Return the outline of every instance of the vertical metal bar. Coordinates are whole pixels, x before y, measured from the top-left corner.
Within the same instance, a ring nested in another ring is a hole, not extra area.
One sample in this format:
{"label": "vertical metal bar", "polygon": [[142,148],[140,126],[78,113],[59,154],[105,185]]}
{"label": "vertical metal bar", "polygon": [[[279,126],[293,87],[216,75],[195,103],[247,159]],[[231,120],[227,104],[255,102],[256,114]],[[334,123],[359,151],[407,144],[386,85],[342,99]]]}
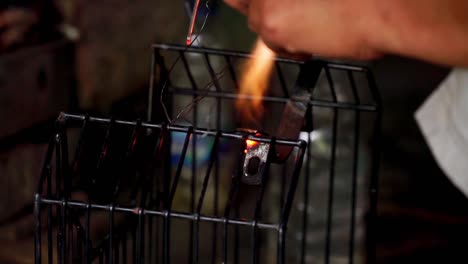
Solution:
{"label": "vertical metal bar", "polygon": [[67,217],[69,222],[68,227],[68,263],[73,263],[74,253],[73,247],[74,245],[73,241],[74,243],[73,229],[74,225],[72,221],[73,221],[71,214],[70,216],[71,211],[70,213],[71,208],[68,208],[67,211]]}
{"label": "vertical metal bar", "polygon": [[221,86],[212,65],[210,61],[210,59],[207,53],[204,53],[205,60],[207,68],[213,83],[217,92],[220,92],[221,90]]}
{"label": "vertical metal bar", "polygon": [[[112,184],[115,184],[114,188],[112,201],[116,201],[118,197],[120,192],[121,180],[122,176],[124,177],[135,174],[134,168],[136,163],[134,158],[135,154],[135,150],[139,140],[140,140],[141,124],[141,120],[137,120],[130,139],[123,161],[122,161],[124,165],[121,173],[117,173],[113,174],[114,179]],[[144,203],[146,192],[143,192],[141,200]],[[144,188],[146,185],[140,183],[140,179],[137,179],[137,184],[143,185]]]}
{"label": "vertical metal bar", "polygon": [[[98,160],[97,161],[95,173],[91,173],[91,178],[90,185],[93,192],[99,192],[98,188],[102,182],[102,177],[105,177],[104,176],[101,169],[102,168],[108,154],[108,150],[110,146],[111,137],[112,131],[112,129],[115,123],[115,119],[112,117],[110,121],[107,126],[106,132],[99,156]],[[97,178],[99,177],[100,179]]]}
{"label": "vertical metal bar", "polygon": [[125,264],[127,263],[127,256],[128,258],[127,251],[127,242],[128,244],[127,235],[127,230],[125,230],[122,235],[122,263]]}
{"label": "vertical metal bar", "polygon": [[234,68],[232,64],[231,57],[229,56],[224,56],[226,63],[227,64],[230,75],[231,78],[234,84],[235,89],[238,90],[239,86],[238,85],[238,81]]}
{"label": "vertical metal bar", "polygon": [[254,221],[254,223],[252,226],[251,238],[252,244],[251,249],[252,247],[251,258],[251,263],[255,264],[259,263],[259,254],[258,249],[259,251],[258,242],[258,235],[259,237],[258,230],[258,226],[257,221]]}
{"label": "vertical metal bar", "polygon": [[[169,198],[169,190],[171,174],[171,166],[170,139],[170,135],[167,128],[167,125],[163,124],[161,131],[161,134],[158,145],[157,153],[160,153],[156,157],[161,157],[162,173],[162,185],[159,177],[156,177],[156,185],[157,189],[156,198],[156,202],[162,203],[165,209],[167,206]],[[169,258],[168,251],[166,255],[166,234],[164,230],[164,227],[166,223],[165,218],[163,218],[162,225],[163,227],[161,240],[162,240],[161,252],[162,258],[163,263],[167,257]],[[158,239],[156,241],[156,247],[159,253],[159,233],[160,229],[159,218],[156,218],[156,227],[155,234]],[[160,263],[160,259],[157,256],[156,263]],[[164,188],[160,191],[159,189],[161,185]]]}
{"label": "vertical metal bar", "polygon": [[[48,181],[47,182],[47,195],[50,200],[51,197],[51,189],[50,185],[51,181],[50,177],[51,173],[50,164],[52,158],[55,145],[55,137],[53,137],[50,142],[47,149],[46,156],[44,164],[38,184],[37,191],[35,195],[34,206],[34,217],[35,221],[34,238],[34,256],[36,264],[42,264],[42,250],[41,246],[42,242],[42,235],[41,228],[42,230],[41,219],[41,198],[43,187],[44,180]],[[51,229],[51,214],[50,205],[48,205],[48,237]],[[52,240],[48,238],[48,253],[52,248]],[[49,263],[50,261],[50,253],[49,256]]]}
{"label": "vertical metal bar", "polygon": [[[192,153],[191,176],[191,199],[190,210],[192,214],[195,210],[195,206],[196,184],[197,162],[197,136],[193,134],[192,143]],[[194,126],[197,127],[198,123],[197,125],[198,104],[195,104],[193,114],[193,118]],[[194,229],[193,231],[194,226],[190,224],[190,241],[193,241],[194,237]],[[192,247],[191,249],[189,244],[189,252],[191,252],[187,255],[190,257],[188,263],[194,259],[192,253],[193,255]]]}
{"label": "vertical metal bar", "polygon": [[182,171],[185,160],[185,158],[188,148],[189,143],[191,139],[194,135],[193,134],[193,127],[190,127],[186,135],[183,147],[176,172],[171,188],[169,203],[169,210],[172,205],[173,200],[177,189],[178,184]]}
{"label": "vertical metal bar", "polygon": [[138,263],[137,245],[137,228],[136,226],[132,226],[132,234],[131,232],[132,240],[132,257],[133,263]]}
{"label": "vertical metal bar", "polygon": [[62,167],[63,173],[62,177],[64,178],[64,188],[65,192],[64,197],[67,199],[69,199],[71,195],[72,181],[70,174],[69,160],[68,151],[68,141],[67,134],[64,127],[63,127],[61,123],[60,132],[60,137],[62,153],[62,159],[63,165]]}
{"label": "vertical metal bar", "polygon": [[380,159],[381,130],[382,122],[382,109],[381,100],[379,96],[373,75],[369,71],[367,75],[369,81],[369,85],[374,94],[374,98],[378,107],[376,115],[376,119],[374,124],[372,140],[372,155],[373,159],[372,161],[369,197],[370,201],[369,218],[367,222],[367,232],[366,236],[367,252],[367,263],[373,264],[377,262],[376,250],[377,236],[378,229],[377,228],[377,223],[378,219],[377,212],[378,186],[378,178]]}
{"label": "vertical metal bar", "polygon": [[[64,219],[62,216],[63,207],[57,206],[57,221],[58,225],[57,234],[57,257],[58,263],[64,263],[64,251],[65,247],[64,242],[65,238],[64,237]],[[61,143],[60,134],[56,134],[55,138],[56,152],[56,199],[58,200],[62,199],[61,186],[62,169],[61,150]]]}
{"label": "vertical metal bar", "polygon": [[198,87],[196,83],[190,68],[190,65],[189,65],[184,51],[180,51],[179,54],[179,55],[181,58],[185,68],[187,75],[187,76],[189,80],[193,90],[198,90]]}
{"label": "vertical metal bar", "polygon": [[[43,186],[44,182],[47,178],[47,169],[51,167],[50,163],[51,164],[53,157],[54,150],[56,146],[55,140],[55,135],[50,139],[46,153],[45,158],[41,172],[36,191],[37,194],[42,195],[43,193]],[[53,197],[48,197],[51,198]]]}
{"label": "vertical metal bar", "polygon": [[163,226],[163,263],[165,264],[169,264],[170,262],[170,218],[169,220],[170,215],[168,210],[167,209],[164,215]]}
{"label": "vertical metal bar", "polygon": [[[153,225],[154,217],[148,216],[149,219],[147,220],[148,222],[148,238],[149,236],[148,243],[148,250],[147,248],[148,256],[148,262],[150,263],[154,263],[153,258],[153,239],[155,239],[153,236]],[[152,187],[152,184],[151,185]]]}
{"label": "vertical metal bar", "polygon": [[[234,230],[234,259],[233,259],[235,264],[239,264],[240,258],[240,233],[239,226],[237,225],[235,225]],[[240,210],[239,205],[236,205],[234,211],[234,212],[236,219],[239,219],[240,217]]]}
{"label": "vertical metal bar", "polygon": [[113,203],[109,208],[109,235],[108,248],[109,246],[108,253],[108,263],[111,264],[113,263],[113,258],[114,236],[114,209],[115,207]]}
{"label": "vertical metal bar", "polygon": [[[155,171],[156,167],[164,169],[163,159],[165,155],[165,148],[167,137],[167,126],[163,125],[160,135],[155,138],[155,145],[150,162],[148,173],[150,178],[149,188],[150,190],[150,194],[149,209],[160,209],[161,199],[160,189],[161,187],[161,182],[160,178],[161,172],[155,175]],[[148,231],[149,235],[148,244],[148,259],[150,263],[159,262],[159,242],[158,229],[159,219],[155,217],[148,216]],[[171,165],[166,163],[166,167]],[[158,134],[154,133],[153,135],[155,136]]]}
{"label": "vertical metal bar", "polygon": [[100,242],[99,245],[100,250],[103,252],[103,263],[107,264],[108,263],[109,255],[109,250],[108,245],[109,241],[108,240],[108,236],[106,236],[103,241]]}
{"label": "vertical metal bar", "polygon": [[285,256],[286,234],[286,225],[282,225],[278,230],[278,238],[277,257],[277,262],[278,264],[282,264],[286,263],[285,260]]}
{"label": "vertical metal bar", "polygon": [[77,238],[76,242],[77,248],[77,255],[76,260],[72,259],[72,263],[84,263],[83,254],[83,250],[82,246],[83,240],[84,239],[82,226],[77,226],[76,228]]}
{"label": "vertical metal bar", "polygon": [[136,242],[137,243],[136,248],[137,254],[137,258],[136,262],[137,264],[144,263],[144,209],[139,207],[138,212],[137,235]]}
{"label": "vertical metal bar", "polygon": [[62,261],[58,263],[67,263],[67,258],[66,249],[67,245],[66,236],[66,231],[67,221],[66,217],[67,205],[67,200],[63,199],[62,202],[61,206],[62,208],[61,213],[62,223],[61,227],[58,228],[62,229],[60,231],[62,234],[62,240],[63,246],[61,247],[61,251],[60,255],[62,256]]}
{"label": "vertical metal bar", "polygon": [[360,97],[357,90],[357,86],[355,80],[353,72],[348,70],[347,72],[348,76],[348,80],[349,80],[353,96],[355,102],[358,106],[360,103]]}
{"label": "vertical metal bar", "polygon": [[[197,147],[197,138],[194,134],[192,141],[192,147],[191,151],[192,155],[191,174],[191,185],[190,190],[191,188],[190,203],[190,212],[194,214],[195,206],[196,184],[196,172],[197,168],[196,164],[197,160],[197,155],[196,151]],[[199,89],[198,88],[188,63],[184,52],[179,52],[180,56],[183,62],[188,77],[193,90],[195,91]],[[193,126],[197,127],[198,104],[194,104],[194,109],[192,115]],[[189,243],[188,263],[191,263],[193,260],[193,250]],[[189,241],[193,241],[194,237],[194,226],[189,223],[190,234]],[[193,94],[193,100],[195,100],[197,96]]]}
{"label": "vertical metal bar", "polygon": [[[214,192],[213,211],[215,216],[218,217],[219,215],[219,160],[217,154],[215,158],[214,178],[213,189],[214,187]],[[216,263],[217,255],[218,251],[217,247],[218,243],[217,244],[218,238],[218,224],[213,222],[212,227],[212,235],[211,248],[212,252],[211,263],[214,264]]]}
{"label": "vertical metal bar", "polygon": [[85,216],[86,220],[85,229],[85,259],[86,263],[90,264],[92,260],[91,257],[90,231],[90,226],[91,214],[90,216],[91,210],[91,203],[88,203],[86,207],[86,211]]}
{"label": "vertical metal bar", "polygon": [[115,119],[112,117],[107,127],[103,145],[102,146],[99,158],[97,162],[97,164],[96,168],[99,170],[101,167],[108,153],[107,152],[107,151],[109,147],[111,136],[111,131],[115,123]]}
{"label": "vertical metal bar", "polygon": [[206,173],[203,181],[200,195],[195,213],[196,219],[193,223],[194,235],[192,242],[192,248],[193,254],[192,252],[193,259],[189,261],[192,263],[198,263],[199,259],[198,253],[199,249],[199,226],[200,216],[208,185],[212,169],[217,157],[218,146],[221,134],[221,133],[217,131],[211,151],[210,155],[210,159]]}
{"label": "vertical metal bar", "polygon": [[120,262],[120,245],[121,235],[119,235],[116,240],[113,244],[114,246],[115,244],[114,257],[114,264],[119,264]]}
{"label": "vertical metal bar", "polygon": [[163,248],[163,255],[164,263],[170,263],[170,215],[172,208],[172,204],[177,188],[182,171],[189,143],[191,138],[193,134],[193,127],[190,127],[188,130],[183,147],[174,179],[172,185],[170,186],[171,190],[170,189],[169,197],[167,197],[166,210],[164,217],[164,222],[163,235],[164,239]]}
{"label": "vertical metal bar", "polygon": [[158,264],[160,263],[160,256],[164,254],[162,254],[160,252],[161,250],[159,244],[160,246],[160,231],[159,233],[160,223],[159,218],[156,217],[155,222],[155,248],[156,252],[155,263]]}
{"label": "vertical metal bar", "polygon": [[[304,206],[302,218],[301,246],[301,252],[300,263],[305,263],[306,255],[307,238],[308,226],[308,218],[309,196],[310,179],[311,153],[311,147],[312,141],[311,132],[308,132],[308,145],[306,153],[305,175],[304,179],[303,194],[303,200]],[[312,107],[311,110],[312,112]]]}
{"label": "vertical metal bar", "polygon": [[286,196],[286,200],[282,209],[282,214],[280,222],[278,229],[278,241],[277,262],[281,264],[285,264],[285,250],[286,238],[287,226],[295,195],[302,165],[304,157],[305,152],[308,144],[302,141],[298,148],[298,152],[296,156],[294,168],[289,186],[288,192]]}
{"label": "vertical metal bar", "polygon": [[228,232],[229,218],[231,211],[232,207],[235,206],[235,199],[240,187],[240,185],[243,169],[242,171],[243,162],[245,155],[244,151],[246,147],[246,140],[248,139],[247,135],[242,138],[241,147],[241,152],[239,156],[240,158],[238,164],[236,168],[237,170],[234,175],[233,179],[231,181],[231,186],[228,195],[228,200],[227,200],[224,212],[223,231],[223,254],[222,256],[223,260],[223,264],[228,264]]}
{"label": "vertical metal bar", "polygon": [[226,217],[223,222],[223,256],[222,254],[223,260],[222,264],[227,264],[228,262],[228,258],[227,260],[228,254],[228,227],[229,221],[227,217]]}
{"label": "vertical metal bar", "polygon": [[[160,187],[155,185],[159,182],[155,177],[156,163],[158,159],[157,155],[157,147],[159,143],[160,138],[155,135],[157,135],[154,130],[147,134],[153,139],[154,139],[155,145],[151,158],[149,162],[149,168],[148,172],[149,178],[150,193],[149,195],[150,199],[148,209],[155,210],[153,209],[158,209],[158,188]],[[154,225],[157,218],[149,215],[148,218],[148,233],[149,237],[148,242],[148,259],[149,263],[155,263],[158,255],[158,238],[155,234],[155,229]]]}
{"label": "vertical metal bar", "polygon": [[162,191],[163,195],[162,199],[164,207],[167,208],[169,203],[170,192],[171,176],[171,151],[169,139],[170,133],[167,129],[167,125],[163,125],[162,132],[161,140],[159,145],[163,158],[163,181],[162,183],[163,189]]}
{"label": "vertical metal bar", "polygon": [[[349,263],[354,264],[355,227],[356,223],[356,219],[357,187],[357,183],[359,155],[360,133],[360,111],[356,109],[355,114],[353,145],[353,152],[352,183],[351,204],[350,227],[350,231],[348,246],[348,255]],[[360,104],[360,99],[358,94],[355,80],[352,72],[348,70],[348,76],[353,94],[354,98],[356,104]]]}
{"label": "vertical metal bar", "polygon": [[156,51],[153,47],[152,51],[150,73],[150,79],[148,93],[148,98],[147,117],[147,122],[150,122],[154,120],[152,120],[153,108],[154,98],[155,80],[156,60]]}
{"label": "vertical metal bar", "polygon": [[[52,231],[53,227],[52,220],[52,205],[48,204],[47,205],[47,221],[48,253],[48,263],[53,263],[53,235]],[[50,164],[49,163],[46,167],[45,172],[47,176],[46,175],[47,187],[47,195],[48,199],[52,199],[52,169]]]}
{"label": "vertical metal bar", "polygon": [[[59,120],[60,145],[62,158],[62,168],[63,186],[64,190],[63,197],[67,202],[71,195],[71,190],[72,186],[69,163],[68,150],[68,141],[67,134],[65,129],[63,120]],[[72,260],[73,254],[73,232],[72,213],[70,207],[69,209],[66,202],[62,212],[63,216],[63,232],[65,244],[63,248],[63,252],[64,262],[68,262]]]}
{"label": "vertical metal bar", "polygon": [[[214,188],[214,199],[213,204],[214,210],[214,214],[217,218],[219,207],[219,162],[218,155],[215,155],[215,161],[214,166],[215,164]],[[212,223],[212,243],[211,247],[212,253],[212,263],[214,264],[216,262],[218,250],[217,249],[218,234],[217,231],[217,223]],[[222,111],[221,100],[218,96],[216,99],[216,127],[217,131],[221,131],[221,121]],[[234,70],[228,56],[227,62],[229,68],[230,67],[231,76],[237,89],[237,81]],[[221,92],[219,86],[215,86],[216,92]]]}
{"label": "vertical metal bar", "polygon": [[266,164],[263,172],[261,178],[260,190],[257,196],[254,214],[254,223],[252,226],[252,264],[258,264],[260,259],[259,235],[258,232],[258,223],[261,213],[263,202],[264,196],[268,182],[269,178],[271,161],[271,157],[273,152],[276,148],[276,140],[274,137],[270,143],[270,147],[267,156]]}
{"label": "vertical metal bar", "polygon": [[329,86],[330,92],[332,97],[332,101],[336,103],[337,101],[338,103],[337,95],[335,89],[333,78],[332,78],[330,70],[328,66],[326,66],[324,67],[326,76]]}
{"label": "vertical metal bar", "polygon": [[[279,200],[279,208],[282,208],[284,202],[286,191],[284,186],[286,186],[286,176],[287,171],[286,166],[285,164],[282,168],[281,181],[280,193]],[[279,216],[281,219],[281,211],[279,211]]]}
{"label": "vertical metal bar", "polygon": [[188,263],[192,263],[195,264],[199,263],[199,229],[200,215],[195,213],[194,218],[195,218],[191,226],[192,226],[191,231],[193,232],[192,234],[191,247],[191,251],[190,256],[194,257],[192,258],[194,259],[189,259]]}
{"label": "vertical metal bar", "polygon": [[[52,173],[51,161],[52,163],[54,149],[56,148],[56,134],[50,140],[47,149],[44,163],[38,184],[36,195],[39,200],[37,205],[35,200],[35,211],[37,206],[40,205],[40,198],[43,192],[43,188],[44,180],[46,180],[46,185],[47,187],[46,194],[49,199],[53,199],[52,192],[52,181],[51,177]],[[47,216],[48,238],[48,261],[50,264],[53,259],[53,250],[52,227],[52,205],[48,204],[47,207]],[[41,236],[40,229],[35,231],[35,249],[40,250],[41,244]],[[40,221],[36,223],[36,228],[40,228]],[[34,215],[40,217],[40,212],[40,208],[37,208],[39,210],[38,213],[39,215]],[[40,263],[41,256],[39,255],[39,263]],[[37,254],[36,250],[34,254]]]}
{"label": "vertical metal bar", "polygon": [[[327,264],[330,262],[331,246],[331,239],[333,219],[334,190],[335,176],[336,156],[337,140],[338,118],[338,109],[334,108],[333,110],[332,133],[331,151],[330,155],[331,155],[329,167],[329,186],[327,208],[327,214],[325,242],[325,263]],[[337,102],[337,98],[333,81],[328,67],[326,67],[325,70],[333,100],[335,102]]]}
{"label": "vertical metal bar", "polygon": [[376,111],[382,111],[382,100],[379,93],[375,80],[374,76],[371,71],[370,72],[367,68],[366,71],[364,73],[366,76],[368,81],[370,92],[376,105],[377,105],[378,110]]}
{"label": "vertical metal bar", "polygon": [[[216,155],[214,174],[214,183],[213,181],[214,195],[213,208],[214,216],[218,217],[219,215],[219,165],[218,158]],[[216,263],[218,250],[217,248],[218,242],[217,244],[218,238],[218,224],[213,222],[212,227],[212,235],[211,248],[212,254],[211,259],[211,263],[214,264]]]}
{"label": "vertical metal bar", "polygon": [[42,259],[41,254],[41,212],[40,214],[41,208],[41,201],[40,194],[36,192],[35,199],[34,207],[35,227],[35,263],[37,264],[41,264]]}
{"label": "vertical metal bar", "polygon": [[[155,201],[157,195],[155,189],[155,181],[154,177],[155,171],[155,153],[154,149],[150,160],[149,161],[149,168],[147,172],[149,179],[149,202],[147,208],[150,209],[155,209],[157,205]],[[153,256],[157,255],[157,251],[153,247],[153,243],[156,243],[154,235],[153,229],[154,217],[148,215],[148,237],[149,235],[148,244],[148,250],[147,248],[148,256],[148,263],[154,263]],[[148,138],[153,139],[154,138],[156,145],[154,146],[158,146],[158,139],[155,135],[154,130],[148,130],[147,134]],[[152,140],[148,141],[152,143]],[[149,150],[148,153],[149,155]]]}
{"label": "vertical metal bar", "polygon": [[55,196],[56,194],[56,199],[62,199],[61,184],[62,186],[61,180],[62,172],[61,153],[60,134],[56,134],[55,137],[56,160],[56,191]]}

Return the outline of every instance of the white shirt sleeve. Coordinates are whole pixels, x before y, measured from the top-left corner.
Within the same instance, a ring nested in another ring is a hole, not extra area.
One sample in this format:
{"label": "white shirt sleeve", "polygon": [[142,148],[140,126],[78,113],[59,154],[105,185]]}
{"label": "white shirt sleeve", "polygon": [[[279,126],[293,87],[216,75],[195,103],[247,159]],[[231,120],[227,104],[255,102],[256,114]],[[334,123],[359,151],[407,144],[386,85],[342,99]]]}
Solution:
{"label": "white shirt sleeve", "polygon": [[416,112],[416,120],[439,166],[453,183],[457,187],[468,197],[468,69],[455,69],[443,82],[440,86],[426,101]]}

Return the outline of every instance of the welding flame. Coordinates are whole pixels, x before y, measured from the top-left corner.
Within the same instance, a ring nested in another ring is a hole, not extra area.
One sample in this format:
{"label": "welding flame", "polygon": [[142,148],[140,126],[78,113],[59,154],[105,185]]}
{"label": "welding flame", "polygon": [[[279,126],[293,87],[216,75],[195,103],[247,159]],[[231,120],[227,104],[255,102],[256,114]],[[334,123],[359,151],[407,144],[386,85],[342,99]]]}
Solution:
{"label": "welding flame", "polygon": [[249,140],[246,140],[246,144],[247,148],[251,148],[257,146],[259,143],[257,141],[251,140],[247,139]]}
{"label": "welding flame", "polygon": [[274,52],[267,47],[264,42],[258,39],[252,53],[252,57],[248,60],[244,66],[241,79],[239,84],[240,86],[240,95],[236,102],[236,110],[241,113],[242,117],[254,121],[260,119],[263,114],[262,97],[264,95],[269,83],[270,76],[272,72],[274,63]]}

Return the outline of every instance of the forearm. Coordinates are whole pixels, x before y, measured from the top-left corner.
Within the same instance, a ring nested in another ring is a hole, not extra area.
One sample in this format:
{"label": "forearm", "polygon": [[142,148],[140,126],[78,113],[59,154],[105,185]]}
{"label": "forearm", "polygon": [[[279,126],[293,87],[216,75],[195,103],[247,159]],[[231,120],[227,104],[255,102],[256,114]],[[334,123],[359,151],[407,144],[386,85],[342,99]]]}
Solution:
{"label": "forearm", "polygon": [[305,53],[329,57],[334,57],[358,59],[372,59],[383,53],[389,53],[407,56],[440,64],[455,66],[468,66],[468,0],[462,0],[285,0],[281,1],[269,0],[224,0],[248,16],[250,27],[259,34],[270,47],[291,53]]}
{"label": "forearm", "polygon": [[454,66],[468,66],[468,15],[468,1],[462,0],[420,0],[408,1],[402,0],[384,1],[374,0],[375,18],[377,27],[368,29],[371,45],[379,48],[384,52],[397,54],[417,58],[436,63]]}

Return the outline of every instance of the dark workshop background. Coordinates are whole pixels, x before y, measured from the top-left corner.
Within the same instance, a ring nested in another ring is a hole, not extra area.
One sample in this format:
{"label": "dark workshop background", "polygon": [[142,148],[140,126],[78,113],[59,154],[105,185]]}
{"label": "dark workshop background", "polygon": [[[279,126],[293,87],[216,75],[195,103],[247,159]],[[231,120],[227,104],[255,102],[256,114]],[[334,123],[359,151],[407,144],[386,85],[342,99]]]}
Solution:
{"label": "dark workshop background", "polygon": [[[25,36],[24,41],[0,50],[0,199],[0,263],[33,263],[33,235],[32,206],[34,189],[39,174],[47,140],[53,128],[53,121],[60,111],[82,112],[131,118],[144,111],[149,75],[151,43],[184,43],[188,20],[183,1],[144,0],[134,1],[119,0],[105,1],[60,0],[54,5],[48,1],[22,1],[18,8],[31,8],[39,13],[39,23]],[[414,112],[447,74],[449,70],[393,56],[371,63],[384,101],[384,119],[380,179],[378,247],[379,263],[450,263],[468,258],[463,250],[468,233],[468,200],[450,183],[437,166],[414,120]],[[256,37],[249,31],[245,19],[219,1],[214,3],[213,10],[200,40],[203,46],[248,51]],[[11,4],[6,3],[0,9],[4,10]]]}

